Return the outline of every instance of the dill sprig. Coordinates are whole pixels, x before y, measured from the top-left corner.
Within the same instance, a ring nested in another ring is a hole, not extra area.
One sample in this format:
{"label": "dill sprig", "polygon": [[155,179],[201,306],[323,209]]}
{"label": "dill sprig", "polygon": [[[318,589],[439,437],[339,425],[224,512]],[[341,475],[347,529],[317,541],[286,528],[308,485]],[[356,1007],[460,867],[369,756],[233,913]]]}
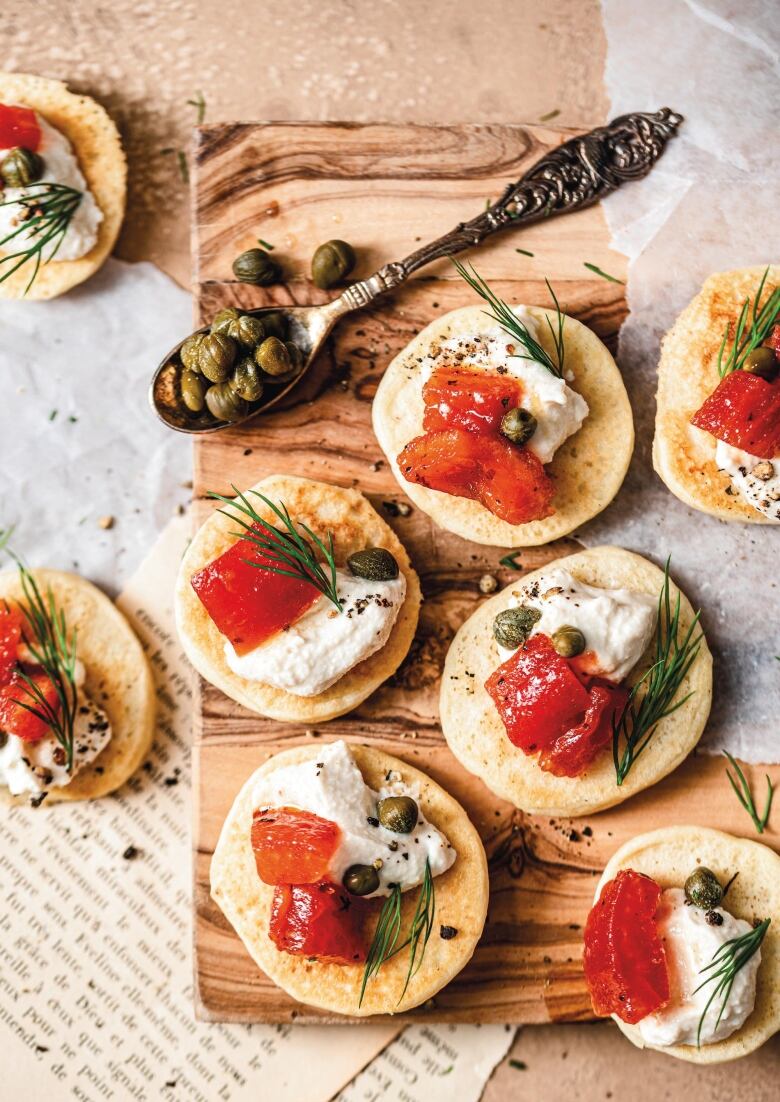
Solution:
{"label": "dill sprig", "polygon": [[[275,527],[260,516],[245,495],[234,486],[235,500],[214,492],[209,492],[207,496],[237,510],[241,515],[237,516],[223,508],[218,511],[241,526],[245,531],[230,533],[249,542],[262,551],[266,561],[243,560],[249,565],[281,575],[304,581],[312,585],[329,600],[342,613],[343,608],[338,592],[332,532],[328,532],[328,546],[304,523],[295,524],[283,502],[278,506],[258,491],[248,491],[263,502],[281,523],[282,529]],[[319,551],[325,562],[325,567],[318,560],[311,544]],[[300,528],[307,538],[301,535]]]}
{"label": "dill sprig", "polygon": [[693,636],[701,613],[696,612],[689,627],[680,641],[680,620],[681,598],[679,591],[673,610],[671,605],[669,571],[670,559],[666,560],[664,580],[659,597],[654,661],[642,678],[632,687],[626,705],[618,718],[613,720],[613,755],[617,785],[622,785],[632,766],[649,743],[659,722],[680,708],[693,693],[689,693],[681,699],[675,700],[676,695],[700,649],[702,635]]}
{"label": "dill sprig", "polygon": [[610,282],[623,285],[625,281],[613,276],[591,262],[583,262],[584,267],[600,277]]}
{"label": "dill sprig", "polygon": [[767,298],[763,306],[759,306],[769,271],[767,266],[762,276],[751,305],[750,295],[746,297],[742,305],[734,330],[734,337],[728,356],[724,359],[725,348],[729,340],[731,325],[727,325],[718,353],[718,370],[721,378],[736,370],[741,369],[747,356],[763,343],[780,315],[780,287],[776,287]]}
{"label": "dill sprig", "polygon": [[767,825],[771,810],[774,792],[774,788],[770,777],[765,773],[767,785],[767,797],[763,815],[759,816],[755,805],[750,786],[741,767],[730,753],[724,749],[723,753],[736,773],[736,780],[727,767],[726,774],[730,784],[741,805],[747,812],[752,820],[758,834],[763,834],[764,830]]}
{"label": "dill sprig", "polygon": [[[25,264],[33,261],[33,270],[25,289],[25,295],[35,280],[42,263],[47,263],[54,259],[83,196],[82,192],[65,185],[45,182],[28,185],[21,197],[0,202],[0,207],[17,206],[23,209],[18,227],[0,239],[0,250],[24,233],[30,236],[17,250],[0,257],[0,284]],[[43,254],[47,246],[51,246],[47,256]]]}
{"label": "dill sprig", "polygon": [[435,909],[435,890],[429,860],[426,859],[424,876],[408,935],[402,943],[397,945],[401,927],[401,889],[397,884],[392,886],[390,894],[384,901],[366,960],[358,1006],[362,1004],[369,979],[376,974],[385,962],[408,946],[410,947],[409,964],[403,988],[397,1006],[402,1001],[411,980],[421,967],[427,944],[432,932]]}
{"label": "dill sprig", "polygon": [[557,377],[563,378],[565,350],[563,335],[566,315],[561,311],[558,300],[549,281],[544,279],[556,309],[556,323],[554,327],[548,316],[545,319],[552,337],[556,355],[555,361],[532,335],[525,324],[503,300],[491,290],[487,284],[470,264],[470,272],[455,257],[449,257],[459,274],[490,307],[485,313],[499,324],[508,335],[519,341],[525,351],[514,354],[519,358],[540,363]]}
{"label": "dill sprig", "polygon": [[187,100],[187,105],[193,106],[196,110],[196,122],[198,126],[202,125],[205,119],[206,107],[206,102],[202,91],[198,90],[195,97]]}
{"label": "dill sprig", "polygon": [[701,975],[711,970],[710,975],[694,990],[693,995],[710,983],[715,982],[715,986],[710,995],[698,1023],[697,1038],[697,1048],[700,1047],[702,1030],[707,1013],[714,1000],[722,995],[722,1002],[715,1025],[717,1029],[726,1007],[736,975],[759,949],[772,919],[766,918],[748,932],[725,942],[717,949],[710,963],[700,970]]}
{"label": "dill sprig", "polygon": [[77,656],[76,649],[76,630],[69,634],[64,611],[57,607],[51,587],[43,595],[34,577],[21,560],[7,545],[13,530],[0,533],[0,549],[5,550],[18,566],[24,601],[18,603],[30,627],[30,635],[23,637],[34,663],[41,668],[55,690],[56,701],[53,705],[34,680],[19,665],[16,671],[26,690],[28,700],[13,700],[15,704],[29,712],[50,728],[64,752],[67,771],[72,772],[74,752],[74,730],[78,695],[75,681]]}

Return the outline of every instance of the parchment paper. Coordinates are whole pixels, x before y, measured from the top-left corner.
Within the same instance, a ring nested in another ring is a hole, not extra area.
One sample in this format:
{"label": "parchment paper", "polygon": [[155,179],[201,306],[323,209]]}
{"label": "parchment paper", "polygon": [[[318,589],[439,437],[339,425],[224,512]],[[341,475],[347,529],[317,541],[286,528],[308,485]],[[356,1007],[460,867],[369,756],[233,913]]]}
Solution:
{"label": "parchment paper", "polygon": [[629,255],[628,303],[632,312],[620,335],[619,361],[631,399],[637,428],[637,447],[629,475],[615,504],[580,533],[588,544],[615,542],[652,556],[659,564],[671,553],[673,573],[696,607],[702,607],[702,619],[715,660],[715,699],[702,747],[713,752],[725,747],[745,760],[775,762],[780,756],[777,718],[780,712],[780,636],[777,579],[778,530],[756,525],[727,524],[686,507],[667,490],[650,465],[659,340],[708,275],[718,270],[777,262],[780,257],[777,163],[773,150],[779,92],[777,36],[766,33],[776,21],[777,5],[770,0],[756,0],[738,5],[721,0],[657,0],[651,5],[614,0],[602,0],[608,46],[606,76],[613,117],[624,112],[669,106],[685,115],[685,122],[650,177],[611,196],[604,205],[615,247]]}

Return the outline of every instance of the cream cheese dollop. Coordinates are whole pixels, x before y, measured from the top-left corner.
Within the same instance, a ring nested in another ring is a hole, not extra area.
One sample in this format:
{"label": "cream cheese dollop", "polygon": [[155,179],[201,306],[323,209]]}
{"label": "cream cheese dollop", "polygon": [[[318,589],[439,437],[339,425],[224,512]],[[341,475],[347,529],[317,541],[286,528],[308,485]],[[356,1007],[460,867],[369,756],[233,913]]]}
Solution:
{"label": "cream cheese dollop", "polygon": [[[656,917],[657,929],[665,949],[670,983],[670,1000],[666,1006],[640,1020],[638,1028],[645,1044],[662,1047],[696,1044],[699,1022],[714,988],[713,982],[696,991],[709,974],[702,971],[725,942],[749,932],[751,925],[720,907],[712,909],[723,919],[720,925],[709,924],[702,908],[687,904],[684,891],[679,888],[663,890]],[[757,974],[761,958],[759,949],[737,973],[719,1023],[715,1025],[723,1003],[721,998],[714,999],[701,1026],[701,1045],[710,1044],[727,1038],[742,1026],[752,1012],[755,1004]]]}
{"label": "cream cheese dollop", "polygon": [[427,859],[434,877],[446,871],[455,862],[456,852],[443,834],[419,815],[413,831],[407,834],[394,833],[377,823],[377,803],[386,796],[409,795],[419,803],[419,794],[414,787],[404,784],[397,773],[389,773],[379,791],[372,790],[365,782],[347,744],[340,740],[322,747],[316,759],[280,768],[258,780],[252,793],[252,807],[259,810],[283,807],[291,807],[310,812],[337,824],[341,831],[341,842],[329,869],[330,880],[340,884],[347,869],[353,864],[374,865],[378,862],[379,887],[372,896],[388,896],[391,884],[398,884],[404,892],[422,883]]}
{"label": "cream cheese dollop", "polygon": [[238,655],[231,642],[225,641],[224,652],[229,668],[243,679],[265,683],[295,695],[307,697],[322,693],[356,665],[372,655],[386,643],[406,596],[406,581],[403,574],[390,581],[372,581],[354,576],[346,571],[336,570],[337,590],[343,606],[340,614],[329,599],[323,595],[295,622],[246,654]]}
{"label": "cream cheese dollop", "polygon": [[[56,251],[55,260],[74,260],[84,256],[94,247],[103,215],[87,185],[71,145],[67,138],[36,112],[36,118],[41,131],[41,141],[37,151],[43,161],[44,170],[39,183],[57,183],[69,186],[83,193],[81,200]],[[15,201],[27,195],[35,195],[41,190],[34,184],[27,188],[6,187],[2,194],[5,205],[0,206],[0,240],[24,224],[25,209]],[[32,231],[24,230],[1,247],[6,252],[15,252],[35,241]],[[43,260],[50,259],[54,244],[44,247]],[[9,150],[4,148],[0,153],[0,160]]]}
{"label": "cream cheese dollop", "polygon": [[[420,376],[423,386],[437,367],[450,364],[509,375],[522,383],[521,407],[532,413],[537,422],[536,431],[526,445],[544,464],[551,462],[557,450],[567,438],[578,431],[589,412],[586,400],[568,385],[574,379],[570,372],[565,380],[553,374],[539,362],[523,359],[513,353],[521,351],[506,332],[497,325],[473,337],[454,337],[441,342],[420,364]],[[538,322],[524,306],[511,308],[534,338],[538,339]]]}
{"label": "cream cheese dollop", "polygon": [[728,474],[733,485],[746,502],[774,523],[780,523],[780,456],[770,460],[766,460],[734,447],[721,440],[717,440],[715,458],[717,467]]}
{"label": "cream cheese dollop", "polygon": [[[585,672],[617,683],[623,681],[641,658],[655,629],[657,617],[657,599],[646,594],[624,589],[610,589],[592,586],[576,580],[565,568],[553,568],[544,572],[536,581],[513,590],[508,607],[532,607],[541,611],[541,617],[534,626],[531,635],[544,634],[550,637],[563,625],[579,628],[585,638],[586,652],[580,663]],[[505,661],[513,652],[500,647],[502,657]],[[591,652],[594,658],[588,661]]]}

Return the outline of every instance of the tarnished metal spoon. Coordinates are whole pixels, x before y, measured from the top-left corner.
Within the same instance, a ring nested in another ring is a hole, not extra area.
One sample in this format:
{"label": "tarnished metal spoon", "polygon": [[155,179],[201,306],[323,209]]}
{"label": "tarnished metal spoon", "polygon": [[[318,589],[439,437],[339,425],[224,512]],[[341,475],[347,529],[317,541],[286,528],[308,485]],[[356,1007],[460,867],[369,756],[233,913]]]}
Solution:
{"label": "tarnished metal spoon", "polygon": [[403,260],[387,264],[370,277],[349,286],[338,298],[322,306],[276,306],[243,312],[260,317],[265,313],[284,314],[288,320],[288,339],[298,345],[304,357],[302,370],[293,378],[268,389],[268,398],[259,402],[239,422],[216,421],[207,414],[191,415],[183,407],[179,398],[179,376],[183,368],[177,355],[185,338],[167,354],[155,372],[150,388],[150,401],[157,414],[171,429],[192,434],[216,432],[244,422],[273,407],[297,384],[309,368],[336,322],[344,315],[367,305],[379,296],[403,283],[412,273],[432,261],[477,246],[492,233],[507,226],[517,226],[586,207],[598,201],[628,181],[640,179],[650,171],[682,121],[682,116],[665,107],[654,113],[632,113],[618,117],[610,123],[567,141],[539,160],[518,182],[508,185],[500,199],[469,222],[460,223],[454,230],[422,247]]}

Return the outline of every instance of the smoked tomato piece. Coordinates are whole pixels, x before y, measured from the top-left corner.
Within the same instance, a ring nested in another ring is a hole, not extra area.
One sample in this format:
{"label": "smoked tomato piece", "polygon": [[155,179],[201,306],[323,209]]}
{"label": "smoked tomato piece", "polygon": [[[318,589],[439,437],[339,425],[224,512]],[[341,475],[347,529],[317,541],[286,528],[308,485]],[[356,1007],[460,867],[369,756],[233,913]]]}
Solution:
{"label": "smoked tomato piece", "polygon": [[311,957],[326,963],[359,964],[366,960],[366,947],[362,931],[363,923],[363,906],[343,888],[331,883],[324,882],[311,885],[278,885],[274,891],[269,930],[269,936],[279,950],[290,954]]}
{"label": "smoked tomato piece", "polygon": [[[7,684],[0,688],[0,730],[10,735],[15,735],[24,741],[33,742],[38,741],[48,733],[51,725],[29,711],[24,705],[29,705],[40,712],[44,710],[40,701],[18,672],[14,672]],[[47,674],[42,671],[28,675],[55,714],[59,711],[60,705],[56,688]]]}
{"label": "smoked tomato piece", "polygon": [[[243,536],[225,552],[193,575],[191,579],[192,586],[218,630],[229,639],[238,655],[245,654],[300,618],[321,595],[316,588],[304,580],[281,575],[263,567],[273,561],[259,547]],[[254,524],[252,529],[266,537],[269,533]]]}
{"label": "smoked tomato piece", "polygon": [[0,104],[0,149],[9,149],[15,147],[23,147],[32,151],[37,151],[41,138],[41,129],[36,119],[35,112],[29,108],[20,106]]}
{"label": "smoked tomato piece", "polygon": [[341,831],[337,824],[308,811],[285,807],[254,811],[251,833],[251,842],[260,879],[267,884],[287,884],[291,885],[316,883],[326,879],[330,863],[340,845]]}
{"label": "smoked tomato piece", "polygon": [[771,459],[780,454],[780,377],[771,381],[741,370],[736,370],[725,376],[691,419],[691,423],[730,445],[763,459]]}
{"label": "smoked tomato piece", "polygon": [[435,370],[422,389],[425,406],[423,427],[427,433],[456,427],[474,433],[498,432],[502,418],[507,410],[518,406],[522,395],[522,385],[518,380],[506,375],[490,374],[461,367],[450,368],[442,367]]}
{"label": "smoked tomato piece", "polygon": [[22,639],[22,632],[24,624],[24,617],[20,609],[5,602],[0,602],[0,686],[5,685],[10,678],[17,664],[17,651]]}
{"label": "smoked tomato piece", "polygon": [[554,486],[537,457],[525,448],[511,444],[505,438],[453,429],[427,433],[410,441],[397,458],[401,474],[406,480],[446,493],[478,501],[499,518],[515,525],[550,516]]}
{"label": "smoked tomato piece", "polygon": [[584,772],[612,740],[612,717],[621,711],[627,699],[627,691],[604,681],[595,681],[586,689],[570,662],[558,654],[547,636],[539,634],[533,636],[489,677],[484,685],[495,704],[511,742],[530,755],[539,754],[538,761],[541,768],[556,775],[574,777]]}
{"label": "smoked tomato piece", "polygon": [[651,878],[629,869],[620,871],[615,878],[605,885],[587,920],[584,935],[584,971],[595,1013],[602,1016],[615,1014],[624,1022],[634,1024],[667,1004],[671,995],[665,951],[658,933],[655,917],[661,894],[661,887]]}

